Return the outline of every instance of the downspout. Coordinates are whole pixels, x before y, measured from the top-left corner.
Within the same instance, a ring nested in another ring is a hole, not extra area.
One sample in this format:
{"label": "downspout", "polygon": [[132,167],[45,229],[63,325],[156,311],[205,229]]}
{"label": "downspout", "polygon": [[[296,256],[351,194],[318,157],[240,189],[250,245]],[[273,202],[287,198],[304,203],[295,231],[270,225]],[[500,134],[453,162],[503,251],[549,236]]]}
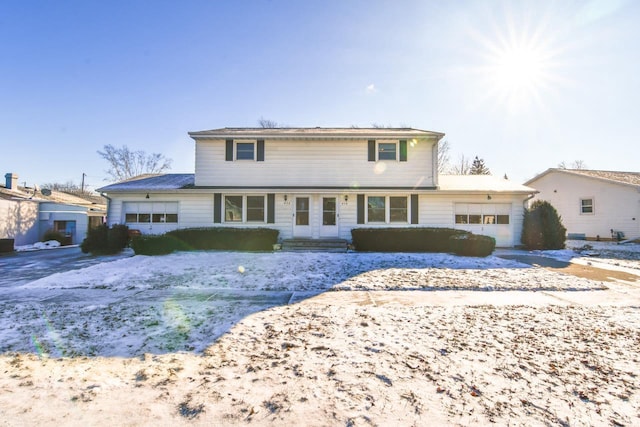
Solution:
{"label": "downspout", "polygon": [[111,201],[112,199],[105,193],[101,192],[100,195],[106,199],[107,199],[107,206],[105,222],[106,225],[109,226],[109,222],[111,206]]}

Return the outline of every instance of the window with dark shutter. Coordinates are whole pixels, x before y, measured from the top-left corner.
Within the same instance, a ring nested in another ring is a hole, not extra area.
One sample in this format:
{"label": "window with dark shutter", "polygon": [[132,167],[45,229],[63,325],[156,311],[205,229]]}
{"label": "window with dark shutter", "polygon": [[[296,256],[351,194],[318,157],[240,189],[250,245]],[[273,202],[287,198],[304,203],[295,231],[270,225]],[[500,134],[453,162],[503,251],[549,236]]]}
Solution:
{"label": "window with dark shutter", "polygon": [[267,223],[271,224],[275,223],[275,194],[267,194]]}
{"label": "window with dark shutter", "polygon": [[411,194],[411,224],[418,224],[419,222],[419,199],[417,194],[413,194],[412,196]]}
{"label": "window with dark shutter", "polygon": [[222,200],[222,196],[221,193],[214,193],[214,223],[221,223]]}
{"label": "window with dark shutter", "polygon": [[405,140],[401,140],[399,141],[400,155],[400,159],[398,159],[402,162],[406,162],[407,160],[407,141]]}
{"label": "window with dark shutter", "polygon": [[375,140],[369,140],[368,143],[368,161],[372,161],[375,162],[376,160],[376,144]]}
{"label": "window with dark shutter", "polygon": [[263,140],[257,140],[257,155],[256,160],[260,162],[260,161],[264,161],[265,149],[265,141]]}
{"label": "window with dark shutter", "polygon": [[226,140],[225,160],[228,161],[233,161],[233,145],[234,147],[233,140],[231,139]]}
{"label": "window with dark shutter", "polygon": [[365,222],[365,198],[364,194],[358,194],[357,197],[357,224],[364,224]]}

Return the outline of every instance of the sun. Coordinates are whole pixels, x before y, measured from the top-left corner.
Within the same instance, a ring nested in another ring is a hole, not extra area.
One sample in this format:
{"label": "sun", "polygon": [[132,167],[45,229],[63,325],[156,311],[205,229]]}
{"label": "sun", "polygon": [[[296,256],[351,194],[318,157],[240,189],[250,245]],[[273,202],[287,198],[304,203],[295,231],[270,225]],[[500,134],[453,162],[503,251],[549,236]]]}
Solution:
{"label": "sun", "polygon": [[517,25],[508,18],[504,27],[494,26],[492,33],[474,32],[473,38],[476,43],[476,54],[479,55],[480,62],[475,70],[483,96],[484,102],[488,102],[495,107],[505,108],[509,113],[517,113],[535,107],[544,107],[545,101],[552,92],[558,80],[554,73],[560,51],[555,34],[543,25],[536,26],[529,23]]}

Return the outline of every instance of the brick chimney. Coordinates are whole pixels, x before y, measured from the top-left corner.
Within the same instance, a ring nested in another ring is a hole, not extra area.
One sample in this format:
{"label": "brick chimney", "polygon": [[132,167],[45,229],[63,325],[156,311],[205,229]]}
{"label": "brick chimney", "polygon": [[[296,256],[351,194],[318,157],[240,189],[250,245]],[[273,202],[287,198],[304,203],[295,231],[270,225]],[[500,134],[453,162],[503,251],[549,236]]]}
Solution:
{"label": "brick chimney", "polygon": [[6,173],[5,176],[6,182],[5,187],[8,189],[13,190],[17,190],[18,188],[18,175],[13,173]]}

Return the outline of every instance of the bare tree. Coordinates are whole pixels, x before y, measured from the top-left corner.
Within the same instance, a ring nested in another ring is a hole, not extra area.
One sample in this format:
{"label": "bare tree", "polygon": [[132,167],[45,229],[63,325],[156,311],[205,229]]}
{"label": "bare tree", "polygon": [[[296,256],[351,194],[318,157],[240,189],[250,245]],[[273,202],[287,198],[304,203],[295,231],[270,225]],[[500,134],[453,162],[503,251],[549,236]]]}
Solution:
{"label": "bare tree", "polygon": [[562,162],[558,164],[558,168],[561,169],[576,169],[581,170],[588,169],[588,167],[584,161],[582,160],[574,160],[570,165],[568,168],[567,165],[565,161],[562,161]]}
{"label": "bare tree", "polygon": [[81,193],[82,191],[81,187],[73,182],[74,181],[69,180],[68,182],[62,183],[57,182],[45,183],[40,186],[40,188],[69,193]]}
{"label": "bare tree", "polygon": [[464,154],[461,154],[457,162],[450,167],[449,173],[456,175],[468,175],[471,168],[471,164],[468,158],[465,157]]}
{"label": "bare tree", "polygon": [[450,163],[449,165],[450,157],[450,144],[448,140],[445,139],[438,142],[438,173],[442,174],[447,172],[450,168]]}
{"label": "bare tree", "polygon": [[119,148],[112,145],[105,145],[102,151],[96,151],[100,156],[108,162],[109,168],[105,172],[111,176],[115,181],[125,180],[143,174],[160,173],[171,168],[171,160],[158,153],[153,153],[149,154],[143,151],[131,151],[126,145]]}
{"label": "bare tree", "polygon": [[272,120],[261,117],[258,121],[259,126],[262,128],[277,128],[282,127],[280,124]]}

